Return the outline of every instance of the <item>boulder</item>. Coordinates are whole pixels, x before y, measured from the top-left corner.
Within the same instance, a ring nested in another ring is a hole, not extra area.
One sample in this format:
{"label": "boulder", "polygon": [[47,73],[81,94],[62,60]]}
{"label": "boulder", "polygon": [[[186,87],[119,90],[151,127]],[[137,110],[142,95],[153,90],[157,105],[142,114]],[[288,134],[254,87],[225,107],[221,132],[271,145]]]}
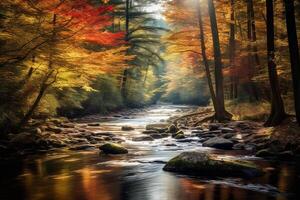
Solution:
{"label": "boulder", "polygon": [[219,137],[215,137],[213,138],[212,138],[204,142],[203,145],[205,147],[211,147],[219,149],[229,150],[232,149],[232,148],[234,144],[233,142],[227,139],[226,139]]}
{"label": "boulder", "polygon": [[214,123],[210,123],[212,124],[209,124],[209,130],[212,131],[219,130],[217,129],[221,128],[221,124]]}
{"label": "boulder", "polygon": [[121,130],[124,131],[131,131],[135,130],[133,127],[129,126],[122,126]]}
{"label": "boulder", "polygon": [[166,123],[159,123],[157,124],[149,124],[146,126],[146,130],[156,130],[160,132],[164,130],[165,131],[167,130],[169,125]]}
{"label": "boulder", "polygon": [[184,139],[185,137],[185,135],[181,133],[179,135],[178,133],[175,137],[175,139],[180,140],[180,139]]}
{"label": "boulder", "polygon": [[138,142],[141,141],[153,141],[154,139],[150,136],[139,136],[141,137],[136,137],[131,140],[136,141]]}
{"label": "boulder", "polygon": [[100,126],[100,123],[90,123],[86,125],[93,127],[97,127]]}
{"label": "boulder", "polygon": [[177,126],[173,124],[168,127],[168,132],[171,133],[175,133],[179,131],[180,130],[176,127]]}
{"label": "boulder", "polygon": [[53,132],[58,134],[62,132],[63,130],[63,129],[56,126],[49,126],[44,130],[48,131]]}
{"label": "boulder", "polygon": [[168,137],[170,136],[166,133],[154,133],[156,134],[151,134],[150,136],[155,139],[159,139]]}
{"label": "boulder", "polygon": [[256,153],[257,158],[258,157],[271,157],[275,156],[275,153],[269,149],[263,149],[259,151]]}
{"label": "boulder", "polygon": [[172,135],[173,139],[174,138],[178,135],[184,135],[184,132],[181,130],[177,132],[173,134]]}
{"label": "boulder", "polygon": [[141,133],[146,134],[157,134],[160,132],[156,130],[146,130]]}
{"label": "boulder", "polygon": [[108,154],[127,154],[128,152],[128,150],[122,146],[118,144],[110,143],[106,143],[108,144],[105,144],[99,147],[99,148],[103,153]]}
{"label": "boulder", "polygon": [[223,135],[223,138],[228,139],[229,139],[235,136],[235,133],[227,133]]}
{"label": "boulder", "polygon": [[231,160],[222,160],[217,157],[211,156],[209,154],[201,152],[184,152],[172,159],[162,168],[166,171],[174,172],[183,174],[205,176],[214,176],[249,177],[253,177],[262,175],[262,170],[250,162]]}
{"label": "boulder", "polygon": [[220,128],[221,132],[224,133],[235,133],[236,131],[234,129],[226,127],[224,127]]}

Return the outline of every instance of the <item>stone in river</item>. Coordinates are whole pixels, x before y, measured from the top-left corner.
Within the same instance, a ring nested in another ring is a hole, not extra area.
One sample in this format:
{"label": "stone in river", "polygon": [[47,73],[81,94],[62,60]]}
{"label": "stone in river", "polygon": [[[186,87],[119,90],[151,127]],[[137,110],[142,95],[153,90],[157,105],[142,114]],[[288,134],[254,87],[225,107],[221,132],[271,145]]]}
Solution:
{"label": "stone in river", "polygon": [[138,142],[141,141],[153,141],[154,139],[150,136],[139,136],[141,137],[136,137],[131,140],[136,141]]}
{"label": "stone in river", "polygon": [[128,152],[128,150],[122,146],[118,144],[111,143],[107,143],[99,147],[99,148],[103,153],[108,154],[127,154]]}
{"label": "stone in river", "polygon": [[195,152],[184,152],[170,160],[163,168],[166,171],[174,172],[182,174],[192,175],[207,176],[214,176],[212,177],[218,176],[229,177],[227,176],[236,177],[253,177],[262,175],[263,171],[251,162],[240,161],[234,160],[224,160],[217,158],[219,157],[212,156],[206,153],[193,151]]}
{"label": "stone in river", "polygon": [[226,139],[219,137],[215,137],[213,138],[212,138],[204,142],[203,145],[205,147],[211,147],[219,149],[229,150],[232,149],[232,148],[234,144],[233,142],[227,139]]}
{"label": "stone in river", "polygon": [[129,126],[124,126],[120,129],[123,131],[133,131],[135,129],[133,127]]}

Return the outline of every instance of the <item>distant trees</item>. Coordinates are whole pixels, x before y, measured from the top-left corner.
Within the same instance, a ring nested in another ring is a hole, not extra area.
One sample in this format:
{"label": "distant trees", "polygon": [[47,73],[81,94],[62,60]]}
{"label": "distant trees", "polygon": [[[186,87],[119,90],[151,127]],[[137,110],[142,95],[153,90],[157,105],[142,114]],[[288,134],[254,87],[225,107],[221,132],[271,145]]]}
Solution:
{"label": "distant trees", "polygon": [[[216,105],[221,105],[221,110],[225,110],[222,101],[222,99],[227,99],[231,101],[231,105],[246,102],[252,103],[253,102],[270,101],[272,105],[271,108],[271,113],[266,121],[266,125],[270,126],[279,125],[286,116],[285,111],[293,112],[290,102],[293,98],[290,94],[289,85],[293,79],[295,102],[295,109],[298,122],[299,120],[299,80],[299,55],[296,25],[300,21],[295,18],[294,3],[299,7],[295,1],[277,1],[272,3],[273,7],[273,11],[263,9],[266,3],[270,6],[271,2],[249,0],[245,1],[238,0],[224,1],[219,1],[207,0],[208,6],[202,1],[199,9],[200,1],[195,0],[196,5],[196,9],[192,8],[191,1],[184,1],[172,0],[167,3],[168,8],[165,13],[166,19],[172,30],[167,36],[168,52],[179,55],[176,59],[183,58],[186,65],[196,66],[200,59],[204,67],[204,71],[207,78],[213,104],[217,113],[218,109]],[[289,34],[284,34],[284,17],[282,14],[286,8],[286,23]],[[291,54],[287,54],[284,49],[289,46]],[[214,70],[209,68],[213,61],[216,65]],[[288,67],[290,59],[292,73],[290,74]],[[269,38],[265,40],[266,32]],[[195,29],[196,25],[199,30]],[[215,83],[215,87],[211,87]],[[215,73],[210,74],[210,71]]]}
{"label": "distant trees", "polygon": [[[1,11],[5,17],[0,19],[3,30],[0,39],[2,43],[0,63],[2,72],[1,75],[1,82],[10,79],[10,85],[1,85],[1,92],[6,93],[8,88],[19,83],[20,78],[23,84],[19,87],[15,87],[15,94],[11,95],[0,107],[5,110],[5,105],[13,103],[8,101],[11,97],[15,101],[20,101],[20,105],[12,109],[17,109],[16,116],[20,119],[16,126],[18,128],[23,127],[36,111],[45,96],[57,89],[78,88],[85,90],[92,90],[90,85],[97,75],[105,73],[113,73],[127,66],[126,62],[133,57],[125,55],[127,48],[123,46],[124,33],[111,33],[106,31],[105,28],[111,25],[111,19],[107,14],[112,11],[112,6],[94,6],[84,0],[68,1],[53,1],[43,0],[35,3],[30,0],[25,1],[5,1],[0,3]],[[105,47],[105,49],[97,50],[92,45]],[[11,119],[10,114],[2,118]],[[8,109],[2,113],[9,113]]]}

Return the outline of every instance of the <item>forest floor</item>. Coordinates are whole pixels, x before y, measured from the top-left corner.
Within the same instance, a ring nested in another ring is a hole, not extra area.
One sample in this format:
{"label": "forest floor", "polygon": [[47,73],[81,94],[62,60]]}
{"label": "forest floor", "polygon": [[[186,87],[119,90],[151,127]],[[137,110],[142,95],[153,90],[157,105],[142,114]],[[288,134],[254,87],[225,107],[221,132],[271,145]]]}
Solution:
{"label": "forest floor", "polygon": [[[246,121],[233,121],[225,123],[220,123],[200,122],[212,114],[212,109],[208,107],[193,108],[192,108],[173,116],[159,124],[154,124],[147,126],[145,131],[143,131],[144,137],[136,138],[136,141],[150,141],[167,137],[172,137],[181,142],[186,142],[193,141],[194,136],[199,138],[199,142],[204,146],[218,149],[231,150],[246,150],[249,154],[272,159],[289,160],[300,157],[300,129],[295,122],[290,119],[286,120],[282,126],[271,128],[264,127],[262,122]],[[1,157],[12,156],[22,156],[30,154],[43,153],[63,148],[76,151],[80,150],[97,149],[102,145],[106,143],[123,143],[124,139],[117,135],[107,131],[101,126],[102,122],[119,119],[126,119],[132,118],[135,113],[142,112],[148,108],[143,109],[136,109],[126,110],[106,115],[94,115],[88,116],[78,119],[70,120],[66,118],[50,118],[45,121],[39,120],[31,120],[29,124],[22,133],[16,134],[9,134],[7,138],[0,140],[0,153]],[[121,131],[133,131],[132,127],[130,125],[121,127]],[[187,130],[190,134],[184,134]]]}

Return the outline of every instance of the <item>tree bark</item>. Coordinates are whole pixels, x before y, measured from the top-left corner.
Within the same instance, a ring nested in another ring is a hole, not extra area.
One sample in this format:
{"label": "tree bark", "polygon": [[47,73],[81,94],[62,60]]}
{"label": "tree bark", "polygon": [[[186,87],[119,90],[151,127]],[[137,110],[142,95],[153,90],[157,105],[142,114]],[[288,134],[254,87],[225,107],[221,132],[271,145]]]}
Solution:
{"label": "tree bark", "polygon": [[268,67],[269,77],[271,89],[271,112],[269,117],[266,123],[265,122],[265,126],[276,126],[280,124],[286,117],[286,115],[283,102],[281,95],[278,79],[278,77],[275,60],[275,54],[274,33],[274,19],[273,0],[266,0],[267,25],[267,41],[268,63]]}
{"label": "tree bark", "polygon": [[[126,0],[125,15],[125,41],[128,42],[129,40],[129,20],[130,13],[129,11],[131,2],[130,0]],[[126,87],[128,72],[129,69],[125,68],[127,69],[124,69],[121,84],[121,94],[123,98],[124,101],[126,101],[127,97]]]}
{"label": "tree bark", "polygon": [[223,73],[222,68],[223,70],[221,55],[220,43],[219,39],[219,35],[216,16],[215,8],[213,0],[208,0],[208,6],[209,10],[210,22],[212,34],[214,52],[215,70],[216,100],[217,108],[215,118],[218,121],[230,120],[232,116],[225,110],[224,96],[223,79]]}
{"label": "tree bark", "polygon": [[206,52],[205,40],[204,29],[203,25],[202,14],[199,0],[196,0],[197,11],[199,28],[200,32],[200,37],[201,51],[203,62],[205,69],[207,79],[210,93],[214,108],[215,112],[217,109],[217,102],[215,93],[211,76],[209,64]]}
{"label": "tree bark", "polygon": [[294,0],[284,0],[285,4],[286,26],[287,24],[288,39],[290,56],[291,70],[292,71],[293,87],[294,96],[295,108],[296,118],[299,125],[300,127],[300,64],[299,51],[297,33],[295,18],[295,13]]}
{"label": "tree bark", "polygon": [[231,8],[231,16],[230,29],[229,48],[229,54],[230,66],[232,70],[231,76],[230,95],[230,99],[233,99],[237,97],[237,87],[238,77],[236,73],[236,69],[234,60],[235,58],[236,43],[235,38],[235,12],[234,8],[235,2],[234,0],[230,0]]}

